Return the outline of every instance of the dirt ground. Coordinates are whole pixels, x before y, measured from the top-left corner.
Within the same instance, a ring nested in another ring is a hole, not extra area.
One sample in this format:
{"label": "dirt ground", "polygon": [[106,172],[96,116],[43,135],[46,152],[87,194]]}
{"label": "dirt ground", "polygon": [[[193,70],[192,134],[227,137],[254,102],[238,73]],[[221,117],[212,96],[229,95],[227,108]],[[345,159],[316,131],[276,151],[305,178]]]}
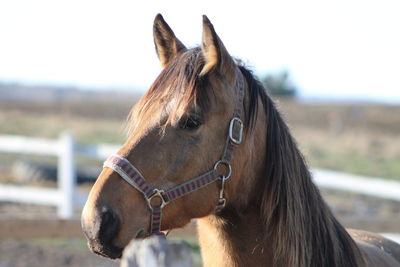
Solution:
{"label": "dirt ground", "polygon": [[112,266],[119,266],[119,261],[112,261],[98,256],[89,252],[86,247],[82,239],[25,239],[21,240],[9,239],[2,240],[0,242],[0,267],[37,267],[41,266],[45,267],[68,266],[80,267],[83,266],[97,266],[101,267]]}

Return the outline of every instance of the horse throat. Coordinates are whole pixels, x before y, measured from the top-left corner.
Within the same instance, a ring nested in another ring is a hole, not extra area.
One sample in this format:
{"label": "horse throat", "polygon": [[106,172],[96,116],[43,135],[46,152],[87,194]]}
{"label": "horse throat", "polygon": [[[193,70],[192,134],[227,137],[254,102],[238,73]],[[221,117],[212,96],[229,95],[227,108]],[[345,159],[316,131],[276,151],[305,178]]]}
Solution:
{"label": "horse throat", "polygon": [[199,239],[201,247],[201,251],[203,262],[203,266],[224,266],[228,267],[239,266],[273,266],[273,252],[268,244],[268,240],[263,235],[264,229],[257,207],[249,207],[248,209],[240,213],[228,208],[222,212],[219,216],[212,215],[198,220],[198,225]]}

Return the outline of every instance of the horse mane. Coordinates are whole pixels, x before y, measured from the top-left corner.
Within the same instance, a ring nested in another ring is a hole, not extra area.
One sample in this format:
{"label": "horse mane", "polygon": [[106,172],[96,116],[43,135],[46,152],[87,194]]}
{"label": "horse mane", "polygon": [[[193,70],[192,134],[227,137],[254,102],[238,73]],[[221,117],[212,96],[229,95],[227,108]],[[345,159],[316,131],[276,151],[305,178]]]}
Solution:
{"label": "horse mane", "polygon": [[[344,228],[334,217],[332,213],[323,200],[317,187],[313,184],[310,173],[304,158],[300,152],[294,139],[272,100],[261,83],[255,78],[251,71],[239,63],[239,68],[247,83],[248,87],[249,102],[245,111],[244,123],[248,133],[252,131],[257,119],[258,102],[259,98],[264,106],[267,122],[265,175],[258,188],[262,188],[257,201],[265,229],[264,235],[273,242],[271,246],[275,250],[274,259],[276,266],[315,267],[337,267],[358,266],[357,258],[362,258],[359,249]],[[141,118],[146,120],[152,116],[152,108],[157,109],[164,106],[166,116],[164,123],[171,122],[176,114],[192,104],[204,112],[208,110],[213,91],[208,75],[199,75],[205,63],[200,48],[193,48],[180,54],[165,67],[148,91],[131,112],[128,127],[134,127],[134,118]],[[173,106],[165,105],[173,100]]]}
{"label": "horse mane", "polygon": [[[200,73],[205,63],[204,58],[199,47],[195,47],[180,54],[165,67],[153,83],[148,91],[134,107],[131,111],[128,117],[128,126],[131,131],[139,122],[135,122],[135,118],[141,118],[145,120],[154,115],[152,108],[158,109],[164,106],[164,119],[162,123],[164,127],[169,123],[173,122],[174,118],[179,117],[184,110],[189,106],[194,106],[196,112],[200,110],[205,113],[209,110],[210,100],[210,95],[213,91],[208,79],[208,75],[200,76]],[[165,103],[172,103],[172,105],[165,105]],[[205,90],[202,88],[210,88],[210,90]]]}
{"label": "horse mane", "polygon": [[328,207],[323,200],[317,187],[313,184],[310,173],[305,160],[298,148],[296,143],[275,105],[263,86],[246,67],[239,67],[249,86],[250,105],[247,114],[251,115],[253,120],[256,115],[256,104],[259,97],[262,101],[267,119],[265,176],[261,183],[263,188],[259,199],[261,215],[266,230],[265,235],[273,240],[273,247],[275,251],[274,258],[276,266],[318,267],[322,266],[331,267],[358,266],[357,259],[361,254],[355,243],[341,224],[337,221]]}

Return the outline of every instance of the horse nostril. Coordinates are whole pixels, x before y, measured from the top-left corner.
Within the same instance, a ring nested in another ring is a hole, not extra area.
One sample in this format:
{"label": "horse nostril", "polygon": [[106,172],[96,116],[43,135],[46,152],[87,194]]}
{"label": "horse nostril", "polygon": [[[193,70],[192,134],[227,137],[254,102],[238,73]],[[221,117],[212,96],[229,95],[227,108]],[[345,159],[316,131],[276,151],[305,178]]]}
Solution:
{"label": "horse nostril", "polygon": [[120,227],[120,220],[118,216],[110,209],[106,207],[103,207],[100,216],[100,226],[99,233],[98,237],[101,243],[105,244],[110,243],[115,236],[116,236],[119,231]]}

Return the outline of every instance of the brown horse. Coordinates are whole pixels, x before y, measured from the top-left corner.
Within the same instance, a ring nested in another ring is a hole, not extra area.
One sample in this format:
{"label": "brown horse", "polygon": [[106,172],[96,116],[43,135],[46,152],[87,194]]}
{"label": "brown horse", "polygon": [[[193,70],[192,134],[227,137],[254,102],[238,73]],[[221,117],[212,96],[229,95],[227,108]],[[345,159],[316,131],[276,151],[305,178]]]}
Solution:
{"label": "brown horse", "polygon": [[164,69],[146,94],[132,110],[129,123],[131,135],[118,153],[109,159],[91,191],[82,215],[82,225],[90,247],[95,253],[112,258],[119,258],[123,249],[132,238],[143,238],[158,230],[166,231],[184,226],[197,217],[202,257],[205,266],[299,266],[303,267],[340,266],[400,266],[400,246],[380,236],[367,232],[351,230],[346,231],[334,217],[313,182],[305,161],[280,114],[262,86],[247,69],[229,55],[209,20],[204,15],[202,43],[199,48],[187,49],[177,38],[159,14],[154,21],[155,48]]}

